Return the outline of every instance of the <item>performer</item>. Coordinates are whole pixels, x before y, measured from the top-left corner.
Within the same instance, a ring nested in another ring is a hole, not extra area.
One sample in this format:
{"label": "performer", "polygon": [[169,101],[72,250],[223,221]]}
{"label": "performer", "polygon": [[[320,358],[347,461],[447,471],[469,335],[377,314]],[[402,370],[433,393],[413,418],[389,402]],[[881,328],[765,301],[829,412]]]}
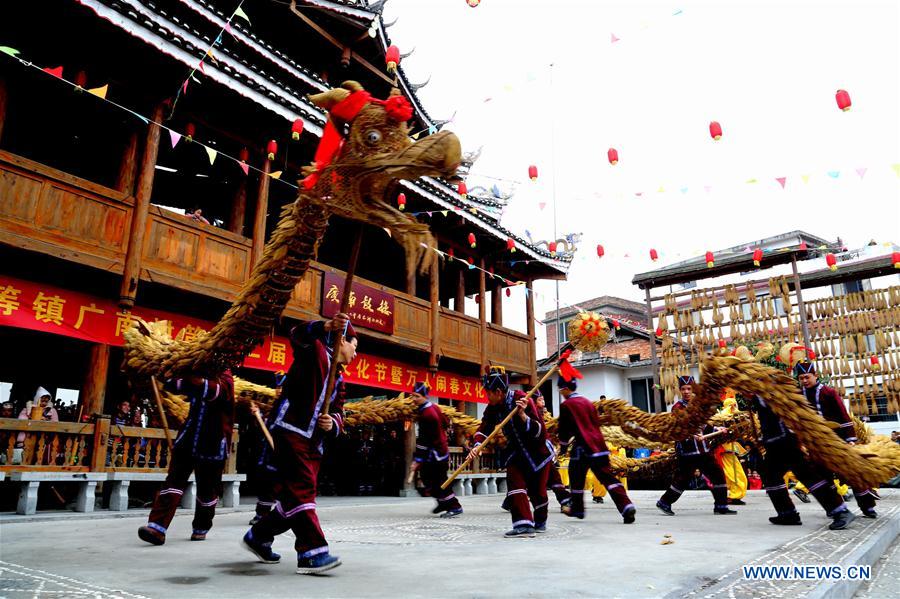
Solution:
{"label": "performer", "polygon": [[[853,422],[841,398],[835,389],[819,382],[814,362],[802,361],[795,365],[794,370],[807,401],[824,419],[838,424],[837,434],[851,445],[855,445],[857,440]],[[878,516],[875,507],[875,498],[870,489],[853,489],[857,504],[865,517],[874,519]]]}
{"label": "performer", "polygon": [[[726,478],[728,503],[732,505],[747,505],[743,500],[746,495],[748,482],[743,466],[740,461],[740,457],[746,453],[745,448],[738,442],[732,439],[723,443],[717,447],[714,453],[717,461],[722,468]],[[740,410],[733,394],[728,394],[725,399],[720,414],[736,415]]]}
{"label": "performer", "polygon": [[[561,508],[561,509],[571,501],[571,496],[567,487],[563,484],[556,462],[550,465],[547,485],[549,489],[553,491],[555,497]],[[539,418],[541,423],[545,423],[545,417],[546,407],[545,400],[540,391],[536,391],[533,396],[534,401],[537,408]]]}
{"label": "performer", "polygon": [[489,404],[485,409],[479,429],[475,434],[475,444],[468,456],[473,459],[481,454],[483,442],[498,424],[511,412],[518,407],[520,411],[502,428],[508,442],[501,455],[498,463],[507,468],[507,484],[513,528],[505,533],[506,538],[521,538],[534,537],[535,532],[545,532],[548,511],[547,480],[555,453],[547,438],[545,424],[538,416],[535,403],[522,392],[510,390],[507,375],[503,367],[492,366],[483,378],[483,385],[488,397]]}
{"label": "performer", "polygon": [[[667,515],[674,516],[674,512],[671,508],[672,504],[679,499],[695,470],[699,469],[711,482],[714,501],[714,514],[737,514],[728,507],[726,478],[722,469],[712,456],[706,441],[700,436],[714,432],[714,428],[707,424],[694,436],[676,443],[677,465],[674,480],[655,506]],[[672,411],[684,409],[693,397],[694,376],[685,375],[678,377],[680,398],[673,404]]]}
{"label": "performer", "polygon": [[766,450],[763,459],[763,483],[778,515],[768,518],[775,525],[802,525],[801,519],[790,497],[784,477],[789,469],[808,486],[810,492],[825,510],[827,515],[833,519],[830,529],[837,530],[846,528],[855,518],[848,508],[830,480],[831,475],[812,461],[801,450],[799,442],[795,435],[767,405],[763,399],[757,396],[752,400],[759,417],[761,438]]}
{"label": "performer", "polygon": [[577,384],[575,380],[567,381],[560,376],[557,383],[564,400],[560,407],[558,430],[562,453],[566,453],[571,443],[573,454],[569,463],[569,480],[572,499],[570,505],[563,508],[563,513],[568,516],[583,519],[585,515],[583,495],[587,470],[592,471],[598,481],[605,486],[622,517],[625,524],[632,524],[635,520],[636,508],[629,498],[622,483],[613,476],[610,464],[610,453],[600,428],[600,415],[591,401],[577,392]]}
{"label": "performer", "polygon": [[[274,488],[277,476],[277,470],[272,459],[272,450],[264,436],[260,434],[260,456],[257,462],[256,473],[257,502],[254,516],[249,523],[252,527],[275,506]],[[271,432],[275,416],[278,412],[286,375],[283,371],[277,371],[275,375],[275,398],[265,422],[267,427]],[[258,412],[258,407],[254,404],[250,410]],[[258,426],[258,422],[254,422],[250,425],[254,428]],[[252,420],[256,421],[255,415]]]}
{"label": "performer", "polygon": [[230,448],[234,417],[234,384],[230,369],[217,376],[208,378],[197,375],[167,380],[163,387],[174,393],[186,395],[190,403],[189,413],[173,445],[173,451],[169,458],[168,473],[162,489],[156,495],[147,524],[138,529],[139,539],[154,545],[164,545],[168,528],[180,503],[191,473],[195,473],[196,485],[195,511],[192,526],[191,541],[204,541],[212,525],[221,485],[222,474]]}
{"label": "performer", "polygon": [[449,463],[449,446],[445,428],[449,422],[438,406],[428,400],[429,386],[427,382],[417,381],[414,386],[411,398],[416,407],[418,423],[418,431],[412,467],[413,471],[418,471],[424,483],[437,503],[432,513],[436,514],[441,513],[441,518],[451,518],[462,514],[463,510],[456,496],[450,488],[442,490],[441,485],[446,479]]}
{"label": "performer", "polygon": [[[297,574],[317,574],[339,566],[341,562],[338,556],[331,555],[315,510],[317,479],[324,452],[324,441],[338,436],[343,430],[342,410],[344,385],[340,367],[350,363],[356,355],[358,338],[346,315],[339,313],[330,321],[303,322],[293,328],[290,335],[294,358],[286,379],[279,408],[272,422],[272,435],[275,442],[273,461],[278,473],[275,489],[275,507],[243,536],[243,546],[265,563],[278,563],[280,557],[271,547],[274,537],[290,529],[294,532],[298,563]],[[338,360],[339,370],[331,400],[330,414],[322,414],[329,369],[332,360]],[[336,355],[332,356],[332,336],[345,331],[343,341]]]}

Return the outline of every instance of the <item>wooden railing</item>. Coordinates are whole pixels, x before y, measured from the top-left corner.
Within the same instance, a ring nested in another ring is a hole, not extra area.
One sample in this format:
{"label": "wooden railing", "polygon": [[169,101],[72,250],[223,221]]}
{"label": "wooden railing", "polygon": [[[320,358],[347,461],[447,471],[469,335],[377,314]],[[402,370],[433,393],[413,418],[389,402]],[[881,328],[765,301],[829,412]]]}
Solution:
{"label": "wooden railing", "polygon": [[[109,419],[102,418],[93,423],[50,422],[14,419],[0,419],[0,471],[34,471],[133,472],[164,473],[168,470],[169,452],[163,429],[112,425]],[[232,437],[232,450],[226,462],[224,473],[236,473],[236,454],[239,437],[236,429]]]}
{"label": "wooden railing", "polygon": [[[493,473],[498,472],[496,455],[490,450],[485,450],[480,456],[468,464],[468,465],[460,474],[474,474]],[[454,471],[462,465],[468,453],[463,447],[450,447],[449,467],[449,471]]]}

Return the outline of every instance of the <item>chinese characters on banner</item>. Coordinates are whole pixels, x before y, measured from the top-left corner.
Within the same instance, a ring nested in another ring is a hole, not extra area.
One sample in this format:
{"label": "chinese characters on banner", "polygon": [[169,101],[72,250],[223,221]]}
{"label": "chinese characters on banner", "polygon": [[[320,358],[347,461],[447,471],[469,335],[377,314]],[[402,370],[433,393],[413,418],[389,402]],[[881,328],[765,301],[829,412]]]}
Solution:
{"label": "chinese characters on banner", "polygon": [[[190,340],[210,330],[214,323],[167,312],[137,307],[130,313],[124,312],[112,301],[68,290],[8,277],[0,277],[0,325],[46,332],[80,339],[91,342],[119,346],[124,344],[122,334],[130,325],[133,317],[137,316],[148,322],[167,321],[169,336]],[[367,354],[358,354],[345,373],[345,380],[350,383],[398,391],[409,391],[416,380],[428,379],[435,397],[467,401],[487,402],[480,379],[448,373],[429,375],[427,369]],[[286,337],[276,336],[268,338],[245,359],[244,367],[272,371],[287,370],[293,359],[290,343]],[[393,313],[393,302],[389,307]]]}
{"label": "chinese characters on banner", "polygon": [[[383,291],[353,281],[348,306],[348,315],[354,325],[363,327],[393,335],[394,327],[394,297]],[[323,281],[321,314],[328,319],[339,311],[345,278],[332,272],[325,272]]]}

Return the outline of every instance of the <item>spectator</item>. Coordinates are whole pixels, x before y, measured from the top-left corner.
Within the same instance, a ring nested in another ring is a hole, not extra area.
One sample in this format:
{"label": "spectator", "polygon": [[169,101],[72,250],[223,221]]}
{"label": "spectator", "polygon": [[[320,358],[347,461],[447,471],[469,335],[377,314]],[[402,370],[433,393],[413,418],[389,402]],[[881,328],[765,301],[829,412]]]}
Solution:
{"label": "spectator", "polygon": [[15,418],[14,407],[11,402],[4,402],[0,407],[0,418]]}
{"label": "spectator", "polygon": [[713,488],[707,477],[703,475],[699,469],[695,469],[692,477],[688,483],[688,489],[695,490],[703,490],[701,489]]}
{"label": "spectator", "polygon": [[112,424],[122,426],[128,426],[132,424],[131,408],[129,400],[121,400],[117,406],[117,411],[112,420]]}
{"label": "spectator", "polygon": [[197,207],[188,215],[190,219],[199,222],[209,225],[211,223],[203,216],[201,207]]}
{"label": "spectator", "polygon": [[891,436],[891,440],[899,444],[900,444],[900,431],[892,431]]}
{"label": "spectator", "polygon": [[58,422],[59,418],[56,410],[53,406],[51,394],[43,387],[39,387],[35,394],[33,401],[29,401],[17,417],[20,419],[30,419],[32,408],[36,402],[43,408],[41,420],[46,421]]}

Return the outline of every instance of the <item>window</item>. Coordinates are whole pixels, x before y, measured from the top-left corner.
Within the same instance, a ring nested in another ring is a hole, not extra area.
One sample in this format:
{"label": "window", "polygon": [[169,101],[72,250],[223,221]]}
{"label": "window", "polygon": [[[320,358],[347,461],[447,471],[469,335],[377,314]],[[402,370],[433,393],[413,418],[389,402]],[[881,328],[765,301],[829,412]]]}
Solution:
{"label": "window", "polygon": [[562,320],[558,322],[558,339],[560,344],[568,342],[568,332],[567,328],[568,326],[569,320]]}
{"label": "window", "polygon": [[640,379],[630,379],[631,397],[632,405],[648,413],[655,413],[660,411],[657,406],[653,394],[653,378],[644,378]]}
{"label": "window", "polygon": [[774,302],[776,310],[776,314],[779,316],[785,316],[784,304],[783,299],[779,297],[780,298],[775,298]]}
{"label": "window", "polygon": [[637,354],[629,354],[629,361],[632,363],[637,362],[641,360],[641,357],[639,353]]}
{"label": "window", "polygon": [[876,350],[876,346],[875,337],[873,334],[865,335],[865,341],[867,348],[867,352],[874,353]]}

